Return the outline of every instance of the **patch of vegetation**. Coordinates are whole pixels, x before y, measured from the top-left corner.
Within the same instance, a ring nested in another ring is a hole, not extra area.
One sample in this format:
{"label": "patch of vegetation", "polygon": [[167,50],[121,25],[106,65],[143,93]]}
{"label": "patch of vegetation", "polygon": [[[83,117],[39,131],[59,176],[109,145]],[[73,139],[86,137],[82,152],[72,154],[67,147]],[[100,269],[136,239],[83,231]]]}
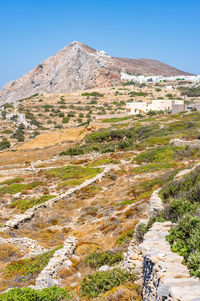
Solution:
{"label": "patch of vegetation", "polygon": [[132,116],[125,116],[127,117],[117,118],[108,118],[103,120],[102,122],[105,123],[115,123],[126,120],[135,118]]}
{"label": "patch of vegetation", "polygon": [[139,96],[143,96],[144,97],[148,95],[148,94],[141,91],[137,92],[136,91],[132,91],[128,93],[130,96],[131,97]]}
{"label": "patch of vegetation", "polygon": [[11,130],[5,130],[1,131],[1,134],[12,134],[14,132]]}
{"label": "patch of vegetation", "polygon": [[50,251],[48,251],[42,254],[40,254],[35,257],[14,261],[6,266],[3,272],[3,279],[13,280],[16,278],[21,279],[19,280],[23,283],[24,282],[28,283],[30,280],[35,279],[38,275],[44,268],[52,257],[54,255],[55,251],[61,248],[61,246],[58,247]]}
{"label": "patch of vegetation", "polygon": [[25,114],[25,118],[29,120],[30,120],[30,124],[34,125],[38,127],[40,126],[40,124],[36,119],[33,113],[32,113],[27,110]]}
{"label": "patch of vegetation", "polygon": [[134,169],[135,172],[146,172],[155,171],[163,169],[176,168],[182,165],[179,163],[178,165],[177,161],[183,160],[185,158],[191,157],[195,155],[196,151],[199,153],[199,150],[192,150],[188,152],[183,152],[187,149],[184,147],[178,147],[172,146],[166,145],[168,146],[160,146],[155,148],[149,149],[146,151],[138,155],[137,157],[133,160],[139,164],[144,163],[147,165],[143,165]]}
{"label": "patch of vegetation", "polygon": [[10,143],[7,139],[7,138],[4,137],[0,143],[0,150],[1,150],[5,149],[10,148],[11,144]]}
{"label": "patch of vegetation", "polygon": [[44,195],[37,199],[24,199],[13,201],[10,205],[11,208],[13,208],[15,207],[21,210],[21,211],[25,211],[32,207],[43,203],[47,201],[52,198],[56,197],[57,196],[49,195]]}
{"label": "patch of vegetation", "polygon": [[0,188],[0,195],[3,195],[7,193],[12,195],[17,193],[20,192],[27,190],[30,190],[40,185],[43,185],[43,183],[39,181],[37,181],[30,183],[26,184],[20,183],[14,183],[7,185],[4,186]]}
{"label": "patch of vegetation", "polygon": [[61,152],[60,155],[64,155],[75,156],[84,154],[84,150],[83,149],[78,147],[73,147],[75,148],[70,148],[65,151]]}
{"label": "patch of vegetation", "polygon": [[129,241],[133,238],[134,228],[134,227],[126,231],[119,236],[116,241],[116,245],[121,246],[119,247],[123,246]]}
{"label": "patch of vegetation", "polygon": [[163,213],[166,220],[170,220],[176,223],[176,226],[172,227],[169,234],[167,238],[171,246],[172,251],[176,252],[180,255],[184,257],[184,262],[190,270],[191,275],[198,277],[200,277],[200,270],[199,266],[200,258],[200,219],[199,215],[200,205],[200,169],[198,166],[195,170],[186,175],[180,180],[171,181],[160,190],[160,195],[163,199],[165,203],[165,209]]}
{"label": "patch of vegetation", "polygon": [[80,293],[82,297],[89,297],[94,298],[120,285],[129,281],[133,281],[136,279],[135,275],[129,273],[118,268],[116,268],[106,272],[97,272],[93,274],[88,275],[82,280],[81,285]]}
{"label": "patch of vegetation", "polygon": [[102,266],[105,265],[112,266],[117,264],[123,260],[123,255],[122,251],[114,252],[115,251],[111,251],[107,250],[109,251],[99,252],[95,252],[88,255],[85,260],[88,265],[93,268],[97,268]]}
{"label": "patch of vegetation", "polygon": [[95,176],[103,170],[99,168],[86,167],[82,166],[75,166],[69,165],[65,167],[63,167],[55,168],[42,172],[48,176],[53,177],[57,177],[63,179],[61,180],[76,179],[87,179],[91,178]]}
{"label": "patch of vegetation", "polygon": [[0,182],[0,185],[7,185],[5,184],[9,185],[15,183],[19,183],[25,180],[22,178],[15,178],[13,179],[9,179],[2,182]]}
{"label": "patch of vegetation", "polygon": [[181,94],[184,95],[186,95],[190,97],[199,97],[200,95],[200,86],[196,86],[198,87],[194,87],[188,88],[180,87],[180,88],[182,92]]}
{"label": "patch of vegetation", "polygon": [[79,185],[84,182],[84,179],[71,179],[69,180],[68,180],[58,184],[57,187],[57,188],[61,188],[67,186],[74,186]]}
{"label": "patch of vegetation", "polygon": [[65,124],[69,122],[70,118],[71,117],[63,117],[62,122],[63,123]]}
{"label": "patch of vegetation", "polygon": [[100,159],[94,162],[88,164],[88,166],[98,166],[112,164],[120,164],[120,160],[114,159],[107,158],[103,159]]}
{"label": "patch of vegetation", "polygon": [[0,301],[26,301],[30,300],[35,301],[57,301],[72,300],[73,298],[71,294],[65,288],[61,288],[54,286],[53,287],[45,288],[41,290],[36,290],[28,287],[26,288],[16,288],[12,289],[7,292],[0,295]]}
{"label": "patch of vegetation", "polygon": [[94,91],[95,92],[87,93],[82,93],[81,96],[87,96],[90,97],[88,96],[98,97],[102,97],[105,95],[98,92]]}
{"label": "patch of vegetation", "polygon": [[18,127],[18,128],[15,132],[11,137],[17,139],[19,143],[20,142],[23,142],[25,139],[24,134],[25,134],[24,130],[25,128],[24,124],[20,124]]}

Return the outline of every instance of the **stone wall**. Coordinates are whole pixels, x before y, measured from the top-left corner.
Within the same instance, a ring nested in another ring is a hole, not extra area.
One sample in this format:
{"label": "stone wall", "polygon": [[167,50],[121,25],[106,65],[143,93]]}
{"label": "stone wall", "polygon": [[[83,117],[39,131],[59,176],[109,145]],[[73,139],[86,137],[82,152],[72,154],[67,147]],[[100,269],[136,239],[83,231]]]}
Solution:
{"label": "stone wall", "polygon": [[56,281],[55,277],[57,272],[62,266],[64,266],[68,268],[72,265],[72,262],[68,259],[73,255],[75,248],[77,244],[77,239],[74,237],[68,237],[64,243],[64,247],[56,251],[55,252],[53,256],[50,260],[47,265],[41,272],[38,276],[36,280],[36,282],[34,288],[39,289],[45,288],[48,287],[59,284],[57,279]]}
{"label": "stone wall", "polygon": [[[182,264],[183,258],[176,253],[173,253],[170,248],[170,244],[167,242],[166,238],[172,225],[171,222],[160,223],[156,222],[149,231],[145,234],[143,242],[138,247],[133,250],[136,252],[131,255],[134,260],[134,254],[138,254],[138,257],[143,259],[142,263],[143,295],[143,301],[161,301],[165,300],[178,301],[200,301],[200,280],[190,276],[189,272],[186,266]],[[162,201],[158,195],[158,190],[153,192],[149,204],[148,216],[149,218],[156,215],[163,208]],[[138,259],[136,261],[136,267],[138,264]]]}
{"label": "stone wall", "polygon": [[5,232],[10,229],[16,229],[23,224],[30,221],[41,208],[48,208],[53,206],[53,204],[72,195],[83,188],[94,183],[98,181],[101,181],[111,169],[116,168],[113,164],[109,166],[105,167],[105,169],[100,173],[94,177],[85,181],[81,184],[69,189],[64,193],[41,204],[35,206],[29,209],[23,214],[16,215],[13,219],[6,222],[5,226],[1,228],[1,232]]}
{"label": "stone wall", "polygon": [[182,264],[183,258],[176,253],[172,252],[169,244],[166,239],[166,236],[172,225],[171,222],[160,223],[156,222],[149,231],[145,234],[143,243],[140,246],[143,257],[143,301],[158,300],[160,301],[165,300],[182,300],[186,301],[193,300],[200,300],[200,281],[190,276],[189,272],[186,266]]}
{"label": "stone wall", "polygon": [[169,142],[175,146],[180,146],[184,147],[187,146],[191,148],[200,148],[200,140],[193,140],[189,141],[183,140],[176,138],[174,139],[173,139]]}

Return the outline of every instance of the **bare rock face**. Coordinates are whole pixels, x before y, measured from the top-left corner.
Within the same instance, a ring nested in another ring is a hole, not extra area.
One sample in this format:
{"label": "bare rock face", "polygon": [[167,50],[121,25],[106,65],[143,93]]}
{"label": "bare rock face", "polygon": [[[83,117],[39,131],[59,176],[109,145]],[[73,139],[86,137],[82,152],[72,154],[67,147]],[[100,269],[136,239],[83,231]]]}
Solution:
{"label": "bare rock face", "polygon": [[32,70],[15,81],[12,81],[6,84],[0,92],[0,105],[1,105],[7,102],[13,102],[33,95],[37,93],[54,93],[56,94],[65,93],[92,88],[110,86],[120,82],[121,74],[122,71],[136,74],[151,75],[162,75],[166,76],[175,75],[188,75],[188,73],[178,70],[170,66],[154,60],[140,59],[136,60],[132,59],[108,57],[104,51],[97,51],[79,42],[73,42],[54,55],[44,61]]}

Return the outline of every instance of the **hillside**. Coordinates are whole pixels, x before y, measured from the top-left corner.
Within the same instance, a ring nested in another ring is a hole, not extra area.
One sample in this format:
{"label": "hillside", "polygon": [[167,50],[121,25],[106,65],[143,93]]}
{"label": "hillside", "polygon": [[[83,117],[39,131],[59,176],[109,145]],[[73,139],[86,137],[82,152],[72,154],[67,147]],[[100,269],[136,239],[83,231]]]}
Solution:
{"label": "hillside", "polygon": [[[145,115],[140,114],[133,116],[127,115],[126,102],[132,99],[149,102],[153,99],[182,99],[182,90],[193,86],[191,82],[179,80],[170,83],[171,89],[166,88],[166,83],[131,84],[100,88],[70,93],[57,94],[45,93],[26,98],[15,104],[5,104],[1,106],[0,135],[0,301],[35,300],[59,301],[63,300],[130,301],[150,300],[150,297],[144,298],[144,291],[147,296],[152,292],[157,297],[156,279],[159,268],[163,266],[158,283],[173,276],[184,297],[185,282],[197,284],[192,293],[198,296],[199,280],[190,278],[190,276],[200,277],[199,268],[199,173],[200,142],[199,138],[200,124],[200,112],[192,111],[172,115],[162,111],[152,111]],[[148,265],[153,260],[153,268],[148,268],[154,278],[149,277],[145,287],[142,270],[145,261],[140,250],[141,242],[144,250],[149,250]],[[155,195],[158,199],[158,188],[164,205],[157,205]],[[150,205],[155,207],[156,215],[151,215]],[[166,275],[166,264],[171,260],[168,273]],[[173,300],[189,301],[193,299],[175,298]],[[169,244],[164,238],[169,230]],[[189,102],[194,98],[186,95],[185,99]],[[183,259],[187,266],[181,265]],[[191,295],[191,286],[187,290]],[[168,252],[165,256],[166,244]],[[179,252],[171,254],[170,245],[173,252]],[[166,290],[160,292],[166,294]]]}
{"label": "hillside", "polygon": [[173,76],[174,75],[189,75],[189,73],[176,69],[168,65],[155,60],[145,59],[135,59],[119,58],[108,56],[103,52],[99,52],[79,42],[73,42],[54,55],[42,62],[32,70],[18,79],[14,81],[7,83],[0,92],[0,104],[11,102],[31,96],[37,93],[46,93],[61,94],[69,92],[94,88],[112,86],[120,83],[121,73],[122,71],[132,74],[153,75]]}

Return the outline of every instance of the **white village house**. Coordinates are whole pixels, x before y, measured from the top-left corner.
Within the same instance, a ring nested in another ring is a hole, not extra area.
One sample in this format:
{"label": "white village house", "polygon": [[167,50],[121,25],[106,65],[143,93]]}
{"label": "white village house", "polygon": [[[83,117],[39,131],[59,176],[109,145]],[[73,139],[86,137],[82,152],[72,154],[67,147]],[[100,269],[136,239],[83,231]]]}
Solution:
{"label": "white village house", "polygon": [[145,114],[150,111],[165,111],[169,112],[176,113],[183,111],[185,111],[184,101],[182,100],[171,100],[155,99],[157,100],[152,100],[151,103],[143,102],[138,102],[134,101],[132,102],[128,102],[126,105],[126,107],[128,114],[133,115],[141,114]]}

